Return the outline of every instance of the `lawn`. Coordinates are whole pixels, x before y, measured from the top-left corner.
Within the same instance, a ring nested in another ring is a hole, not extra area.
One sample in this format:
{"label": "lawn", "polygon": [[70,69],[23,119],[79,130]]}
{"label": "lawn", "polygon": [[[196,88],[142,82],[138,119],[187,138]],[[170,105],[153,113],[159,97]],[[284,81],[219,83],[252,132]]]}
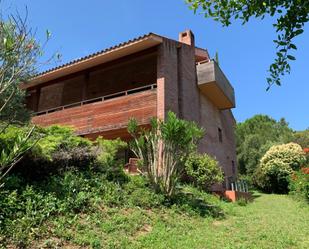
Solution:
{"label": "lawn", "polygon": [[33,244],[31,248],[153,248],[160,249],[175,248],[179,249],[192,248],[242,248],[246,249],[253,248],[261,249],[266,248],[274,249],[287,248],[309,248],[309,208],[285,195],[278,195],[256,194],[254,202],[243,206],[236,204],[219,201],[217,202],[226,214],[223,218],[217,218],[184,212],[180,212],[178,208],[160,208],[156,209],[128,208],[109,208],[90,213],[80,214],[70,217],[58,217],[48,224],[49,239],[45,238]]}

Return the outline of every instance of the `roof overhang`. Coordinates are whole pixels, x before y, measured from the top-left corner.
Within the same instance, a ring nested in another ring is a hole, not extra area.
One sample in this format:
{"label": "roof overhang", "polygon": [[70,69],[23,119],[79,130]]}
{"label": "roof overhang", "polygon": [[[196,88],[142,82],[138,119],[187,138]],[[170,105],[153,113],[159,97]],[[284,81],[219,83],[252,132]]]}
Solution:
{"label": "roof overhang", "polygon": [[92,56],[89,56],[68,64],[59,67],[38,75],[31,79],[29,82],[21,84],[22,89],[32,88],[39,85],[55,79],[69,75],[80,71],[85,70],[104,63],[118,59],[122,57],[136,53],[158,45],[163,42],[163,37],[150,33],[150,34],[140,38],[118,45],[118,46],[107,49]]}

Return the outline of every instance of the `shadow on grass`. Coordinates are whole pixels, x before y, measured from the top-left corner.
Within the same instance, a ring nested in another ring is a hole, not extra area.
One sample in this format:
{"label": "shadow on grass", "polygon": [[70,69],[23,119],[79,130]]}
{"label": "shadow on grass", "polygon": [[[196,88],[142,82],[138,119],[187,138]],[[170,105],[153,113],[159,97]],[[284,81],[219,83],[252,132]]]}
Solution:
{"label": "shadow on grass", "polygon": [[184,211],[192,212],[196,213],[202,217],[224,218],[224,213],[222,209],[218,206],[208,202],[203,198],[200,198],[189,192],[179,192],[172,200],[171,199],[169,204],[175,205],[179,208]]}
{"label": "shadow on grass", "polygon": [[252,201],[262,196],[261,195],[259,192],[253,191],[255,192],[250,192],[252,197]]}

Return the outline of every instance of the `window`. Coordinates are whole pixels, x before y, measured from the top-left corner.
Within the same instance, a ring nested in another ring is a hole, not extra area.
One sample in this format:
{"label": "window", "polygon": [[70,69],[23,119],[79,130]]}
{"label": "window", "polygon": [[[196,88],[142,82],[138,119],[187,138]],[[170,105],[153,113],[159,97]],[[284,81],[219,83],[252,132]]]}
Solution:
{"label": "window", "polygon": [[234,175],[236,170],[235,169],[235,163],[232,159],[232,172]]}
{"label": "window", "polygon": [[222,144],[223,139],[222,135],[222,131],[221,128],[218,128],[218,132],[219,142],[221,142]]}

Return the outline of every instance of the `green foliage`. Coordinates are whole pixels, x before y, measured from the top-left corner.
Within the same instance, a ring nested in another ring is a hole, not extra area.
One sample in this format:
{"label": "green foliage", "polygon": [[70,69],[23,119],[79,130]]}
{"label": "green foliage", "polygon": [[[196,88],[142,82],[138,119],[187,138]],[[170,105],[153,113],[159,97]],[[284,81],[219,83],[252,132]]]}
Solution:
{"label": "green foliage", "polygon": [[11,170],[22,158],[24,154],[32,148],[35,142],[31,136],[34,130],[34,127],[30,128],[26,127],[19,127],[11,125],[7,125],[3,123],[0,128],[2,130],[0,134],[0,187],[2,186],[2,182],[4,178]]}
{"label": "green foliage", "polygon": [[[103,172],[109,180],[124,182],[127,178],[123,169],[124,162],[118,158],[119,151],[125,149],[127,144],[119,139],[113,140],[105,140],[99,137],[94,143],[89,140],[76,135],[70,127],[51,126],[47,128],[37,128],[24,146],[29,149],[23,159],[18,162],[18,166],[13,170],[15,174],[21,175],[27,182],[31,183],[34,181],[42,181],[52,175],[56,175],[67,170],[72,169],[83,171],[84,170],[93,170]],[[9,125],[4,132],[0,134],[0,146],[2,153],[0,156],[1,164],[6,158],[7,152],[12,153],[16,151],[16,141],[20,144],[18,139],[27,135],[28,128],[23,126]]]}
{"label": "green foliage", "polygon": [[43,157],[50,160],[52,159],[52,154],[61,149],[68,150],[77,147],[86,147],[92,144],[89,140],[76,135],[74,133],[73,129],[69,127],[55,125],[45,128],[41,128],[39,132],[40,132],[42,137],[35,146],[32,150],[33,154]]}
{"label": "green foliage", "polygon": [[186,159],[185,164],[185,169],[186,175],[188,175],[194,184],[198,187],[205,190],[210,190],[210,187],[214,184],[223,182],[224,179],[222,170],[221,169],[217,160],[206,154],[201,155],[199,154],[193,153]]}
{"label": "green foliage", "polygon": [[248,204],[248,200],[244,198],[241,198],[237,200],[236,203],[240,206],[246,206]]}
{"label": "green foliage", "polygon": [[30,240],[33,239],[39,235],[38,227],[49,217],[57,212],[57,207],[58,201],[53,194],[47,193],[48,194],[36,190],[32,187],[27,187],[20,193],[13,191],[12,192],[6,191],[1,191],[0,202],[0,233],[5,234],[21,248],[26,247]]}
{"label": "green foliage", "polygon": [[272,146],[261,159],[260,164],[255,174],[255,181],[257,186],[266,192],[285,193],[288,191],[288,185],[291,174],[296,170],[298,170],[305,160],[304,153],[299,145],[294,143],[290,143],[281,145]]}
{"label": "green foliage", "polygon": [[248,23],[251,17],[264,19],[265,16],[276,17],[276,22],[273,24],[275,31],[278,35],[276,40],[274,40],[277,50],[275,62],[269,66],[269,71],[270,75],[267,79],[269,87],[274,84],[281,85],[280,77],[286,73],[290,73],[290,67],[289,62],[295,60],[295,57],[290,54],[290,52],[297,49],[296,45],[292,41],[304,31],[303,27],[309,20],[309,2],[305,0],[287,0],[265,1],[253,1],[231,0],[187,0],[187,2],[194,11],[201,9],[205,16],[213,19],[222,23],[223,26],[229,26],[231,23],[231,19],[241,20],[242,24]]}
{"label": "green foliage", "polygon": [[94,149],[96,156],[96,161],[101,171],[105,173],[108,179],[115,181],[122,182],[128,180],[123,169],[124,160],[118,158],[119,152],[127,148],[127,143],[118,138],[114,140],[106,140],[101,137],[98,137],[95,143]]}
{"label": "green foliage", "polygon": [[119,138],[112,140],[106,140],[101,137],[98,137],[96,141],[96,144],[98,148],[98,159],[101,163],[106,164],[110,163],[112,161],[116,158],[117,154],[119,151],[124,149],[127,147],[127,143],[123,141]]}
{"label": "green foliage", "polygon": [[299,172],[295,172],[291,178],[289,184],[289,190],[290,190],[289,194],[291,194],[297,198],[303,200],[305,200],[308,204],[309,202],[309,174],[307,174],[301,171],[297,171]]}
{"label": "green foliage", "polygon": [[[50,176],[42,182],[25,183],[21,177],[11,175],[7,180],[5,188],[0,190],[0,241],[1,245],[12,244],[27,248],[32,248],[35,241],[45,237],[51,238],[51,234],[59,238],[67,236],[68,229],[79,230],[80,226],[76,226],[78,218],[90,215],[96,215],[94,221],[98,228],[110,233],[126,227],[127,219],[134,210],[159,210],[168,208],[177,212],[194,215],[214,215],[220,212],[220,208],[205,205],[210,201],[214,202],[216,198],[191,187],[186,187],[186,192],[190,191],[192,195],[180,194],[172,200],[167,201],[165,196],[154,192],[148,180],[141,176],[130,176],[127,182],[121,185],[113,181],[109,181],[104,173],[87,171],[81,172],[71,170],[61,174]],[[128,231],[139,224],[136,220],[129,224]],[[86,224],[90,221],[85,219],[82,224]],[[74,240],[75,236],[66,238]],[[106,219],[111,215],[110,221]]]}
{"label": "green foliage", "polygon": [[128,131],[134,138],[131,144],[131,148],[137,157],[141,159],[143,171],[146,172],[150,182],[157,191],[162,191],[166,196],[171,196],[174,194],[176,185],[183,169],[183,161],[189,153],[196,149],[197,142],[203,136],[203,130],[198,127],[194,122],[178,119],[174,113],[168,112],[166,120],[164,122],[158,119],[151,119],[151,130],[139,130],[136,120],[132,119],[128,125]]}
{"label": "green foliage", "polygon": [[309,148],[309,129],[307,129],[307,130],[295,132],[293,135],[293,137],[292,141],[302,146],[302,148]]}
{"label": "green foliage", "polygon": [[237,156],[239,172],[242,174],[247,174],[252,175],[258,165],[261,158],[270,147],[275,144],[286,143],[292,140],[292,130],[288,126],[288,125],[283,118],[278,122],[268,116],[264,115],[256,115],[242,123],[238,123],[236,129],[236,136]]}
{"label": "green foliage", "polygon": [[[28,121],[30,116],[25,107],[25,92],[19,88],[20,83],[28,81],[36,72],[37,68],[37,60],[43,55],[42,46],[37,42],[31,29],[27,25],[27,18],[23,18],[18,14],[5,16],[0,9],[0,92],[0,120],[12,122],[21,121]],[[48,37],[46,41],[50,38]]]}
{"label": "green foliage", "polygon": [[129,206],[133,207],[135,206],[143,208],[153,208],[162,206],[162,203],[164,203],[165,199],[164,195],[157,193],[154,192],[151,188],[151,186],[147,180],[143,177],[131,177],[129,182],[125,185],[124,184],[124,189],[126,193],[127,197],[127,202]]}

